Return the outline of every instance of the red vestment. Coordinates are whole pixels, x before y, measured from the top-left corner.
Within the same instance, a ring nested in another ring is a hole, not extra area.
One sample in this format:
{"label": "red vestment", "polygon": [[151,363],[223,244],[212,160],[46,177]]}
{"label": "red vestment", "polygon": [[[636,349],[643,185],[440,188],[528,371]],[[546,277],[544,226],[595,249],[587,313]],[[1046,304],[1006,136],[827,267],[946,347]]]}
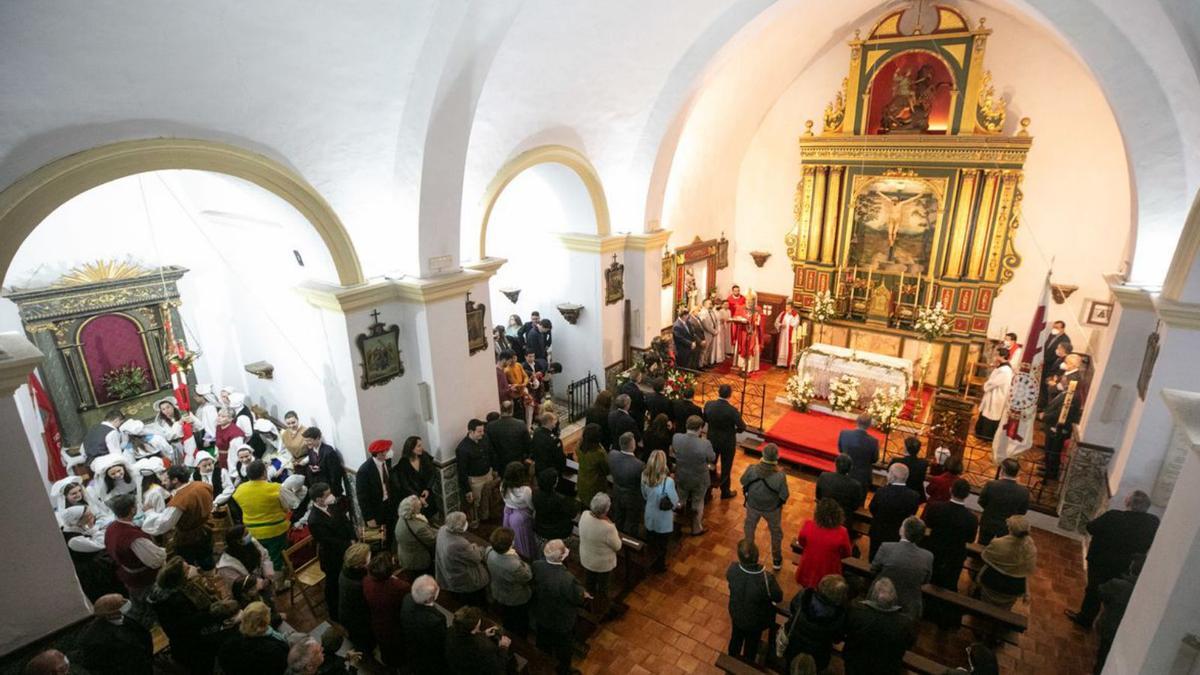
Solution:
{"label": "red vestment", "polygon": [[741,335],[744,331],[744,324],[736,320],[739,317],[746,317],[746,307],[747,297],[742,295],[734,296],[732,295],[727,298],[730,314],[730,339],[735,348],[735,352],[739,348]]}

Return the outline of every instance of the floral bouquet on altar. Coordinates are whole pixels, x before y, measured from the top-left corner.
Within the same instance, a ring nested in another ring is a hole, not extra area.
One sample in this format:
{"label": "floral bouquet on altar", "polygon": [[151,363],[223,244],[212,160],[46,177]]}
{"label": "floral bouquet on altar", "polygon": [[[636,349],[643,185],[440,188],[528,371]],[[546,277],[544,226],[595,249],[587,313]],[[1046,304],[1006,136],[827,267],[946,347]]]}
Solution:
{"label": "floral bouquet on altar", "polygon": [[858,405],[860,380],[850,375],[843,375],[830,382],[828,401],[832,411],[853,411]]}
{"label": "floral bouquet on altar", "polygon": [[807,410],[809,404],[816,394],[815,386],[813,380],[810,376],[801,376],[797,374],[792,376],[787,380],[784,395],[787,401],[797,410],[802,412]]}
{"label": "floral bouquet on altar", "polygon": [[949,332],[952,327],[949,314],[939,301],[934,307],[919,308],[914,326],[914,330],[927,342],[933,342]]}
{"label": "floral bouquet on altar", "polygon": [[683,389],[692,385],[695,379],[693,374],[687,373],[674,368],[667,370],[663,377],[664,384],[663,393],[668,399],[677,399],[681,398]]}
{"label": "floral bouquet on altar", "polygon": [[824,324],[830,321],[835,316],[835,303],[829,291],[821,291],[815,297],[814,302],[810,310],[810,319],[817,324]]}
{"label": "floral bouquet on altar", "polygon": [[881,388],[876,390],[866,410],[871,416],[874,425],[885,433],[889,433],[902,410],[906,397],[900,389],[895,387]]}

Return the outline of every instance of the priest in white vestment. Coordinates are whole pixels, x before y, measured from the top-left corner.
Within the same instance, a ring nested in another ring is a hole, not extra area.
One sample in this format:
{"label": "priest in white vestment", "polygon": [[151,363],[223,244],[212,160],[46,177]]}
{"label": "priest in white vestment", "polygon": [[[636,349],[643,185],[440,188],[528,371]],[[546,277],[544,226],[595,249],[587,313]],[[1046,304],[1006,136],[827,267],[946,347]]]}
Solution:
{"label": "priest in white vestment", "polygon": [[799,347],[801,316],[790,299],[786,304],[785,309],[776,319],[775,324],[778,334],[776,365],[781,367],[790,368],[795,361]]}
{"label": "priest in white vestment", "polygon": [[988,441],[992,440],[996,432],[1008,401],[1013,377],[1013,371],[1009,362],[1009,357],[1005,348],[1000,348],[994,358],[994,367],[988,378],[983,385],[983,393],[980,404],[980,413],[976,423],[974,432],[977,437]]}

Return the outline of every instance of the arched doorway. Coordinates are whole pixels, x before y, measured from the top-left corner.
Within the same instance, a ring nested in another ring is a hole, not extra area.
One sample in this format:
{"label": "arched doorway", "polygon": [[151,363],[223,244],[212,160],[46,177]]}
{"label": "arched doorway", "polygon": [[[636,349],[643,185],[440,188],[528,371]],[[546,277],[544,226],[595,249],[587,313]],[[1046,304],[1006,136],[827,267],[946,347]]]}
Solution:
{"label": "arched doorway", "polygon": [[[485,197],[485,211],[480,233],[480,257],[499,257],[508,260],[489,283],[493,324],[506,326],[512,314],[527,322],[533,310],[553,323],[553,360],[563,365],[563,373],[556,378],[555,397],[564,397],[567,383],[585,377],[589,372],[601,376],[605,363],[603,326],[620,316],[609,317],[604,301],[602,268],[607,261],[597,246],[594,251],[582,250],[588,243],[601,241],[609,231],[606,202],[599,180],[587,159],[574,150],[560,146],[548,146],[525,153],[508,164],[492,182]],[[578,304],[584,308],[575,324],[568,323],[556,307],[561,304]]]}
{"label": "arched doorway", "polygon": [[[358,273],[352,249],[340,257],[328,245],[329,233],[341,229],[331,212],[320,213],[320,229],[295,203],[323,204],[298,182],[267,191],[254,181],[222,172],[195,170],[131,171],[128,164],[105,169],[128,174],[75,193],[26,229],[20,240],[7,239],[5,291],[10,297],[66,286],[86,288],[125,283],[138,277],[159,279],[168,302],[133,308],[119,293],[112,307],[97,307],[98,317],[136,332],[138,344],[121,347],[118,332],[91,330],[105,321],[70,322],[55,314],[39,320],[7,300],[0,300],[0,329],[27,332],[47,356],[40,376],[53,391],[65,445],[77,445],[81,431],[113,404],[148,422],[154,417],[144,400],[171,396],[164,356],[167,318],[175,335],[201,354],[193,370],[196,382],[230,386],[279,422],[288,409],[359,454],[361,442],[353,368],[345,349],[348,341],[344,319],[313,307],[292,289],[307,282],[333,283]],[[95,174],[58,181],[52,176],[6,212],[7,217],[49,207],[47,195],[65,196],[100,177]],[[142,393],[119,401],[103,385],[105,372],[132,364],[146,374]],[[45,476],[47,456],[35,453]],[[125,298],[136,296],[137,288],[124,289]],[[61,356],[62,368],[50,367]]]}

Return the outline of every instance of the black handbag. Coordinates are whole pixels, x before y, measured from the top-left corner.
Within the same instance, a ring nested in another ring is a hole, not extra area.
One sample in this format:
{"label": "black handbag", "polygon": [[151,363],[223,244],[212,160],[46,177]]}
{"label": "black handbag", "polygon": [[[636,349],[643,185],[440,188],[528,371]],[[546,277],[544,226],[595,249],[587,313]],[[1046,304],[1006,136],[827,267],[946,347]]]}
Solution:
{"label": "black handbag", "polygon": [[665,511],[670,511],[674,509],[674,504],[671,500],[670,497],[665,494],[666,477],[664,477],[661,490],[661,495],[658,504],[659,509]]}

